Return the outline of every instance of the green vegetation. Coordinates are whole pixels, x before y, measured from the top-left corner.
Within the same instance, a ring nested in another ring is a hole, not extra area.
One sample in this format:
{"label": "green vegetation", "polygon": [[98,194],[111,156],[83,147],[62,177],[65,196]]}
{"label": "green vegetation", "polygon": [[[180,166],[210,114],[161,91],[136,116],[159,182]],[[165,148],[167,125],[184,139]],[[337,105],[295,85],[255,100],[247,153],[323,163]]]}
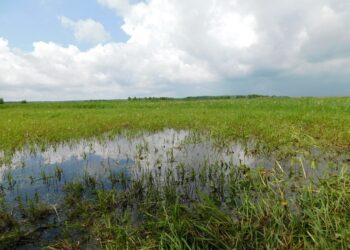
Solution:
{"label": "green vegetation", "polygon": [[[301,168],[293,172],[290,168],[288,173],[279,168],[269,169],[262,168],[252,169],[243,166],[232,166],[218,163],[210,166],[205,166],[196,174],[190,169],[181,172],[179,167],[166,171],[166,180],[160,180],[161,176],[147,171],[131,181],[121,175],[115,177],[114,181],[123,185],[105,191],[103,183],[84,181],[72,181],[65,186],[65,199],[59,209],[42,203],[36,199],[28,201],[26,206],[20,202],[22,222],[18,222],[4,210],[0,211],[0,246],[4,248],[13,248],[20,245],[29,248],[38,244],[53,249],[218,249],[346,249],[350,243],[350,227],[348,222],[350,218],[350,174],[345,167],[340,169],[338,174],[325,173],[318,179],[306,179]],[[51,241],[40,240],[44,230],[54,230],[57,236]]]}
{"label": "green vegetation", "polygon": [[[170,167],[165,169],[161,161],[132,175],[122,172],[107,172],[107,178],[100,179],[86,172],[83,177],[65,183],[63,199],[53,204],[47,204],[36,192],[33,198],[16,198],[15,208],[6,202],[6,191],[18,189],[16,176],[10,171],[4,174],[0,189],[0,249],[43,247],[49,249],[338,249],[347,249],[350,243],[350,172],[348,168],[350,143],[350,98],[281,98],[254,96],[248,98],[196,99],[189,98],[184,100],[160,99],[117,101],[97,101],[50,103],[6,104],[0,106],[0,150],[5,152],[4,159],[17,150],[27,146],[39,145],[43,150],[48,145],[76,139],[111,135],[127,131],[132,134],[171,128],[196,131],[189,140],[197,140],[196,136],[201,133],[210,137],[215,145],[225,148],[231,141],[252,142],[251,154],[274,155],[272,165],[250,168],[243,164],[236,164],[220,161],[210,164],[203,163],[198,169],[178,161],[172,149],[165,154]],[[46,173],[44,168],[36,177],[28,176],[31,183],[41,182],[43,186],[60,181],[66,173],[61,166],[55,164],[52,175]],[[299,155],[311,155],[314,150],[330,155],[328,163],[319,168],[310,161],[303,162]],[[136,148],[135,165],[137,170],[138,162],[147,160],[146,155],[154,150],[145,141]],[[289,165],[296,153],[298,162]],[[338,160],[340,154],[343,161]]]}
{"label": "green vegetation", "polygon": [[4,104],[4,99],[2,98],[0,98],[0,104]]}
{"label": "green vegetation", "polygon": [[[67,195],[66,204],[72,210],[68,217],[69,225],[66,231],[70,236],[72,228],[84,233],[84,237],[80,241],[90,245],[95,239],[100,246],[107,249],[143,248],[152,249],[162,248],[167,249],[309,249],[344,249],[350,245],[350,227],[348,223],[350,216],[350,195],[348,191],[350,184],[350,174],[344,173],[339,176],[326,175],[317,183],[304,184],[303,177],[296,175],[292,177],[280,172],[269,172],[264,169],[250,170],[243,166],[231,168],[227,176],[225,166],[211,166],[204,174],[205,181],[211,182],[208,195],[198,192],[198,196],[193,203],[189,187],[193,183],[197,183],[196,191],[200,189],[199,176],[191,177],[190,171],[186,172],[183,180],[170,173],[163,187],[156,186],[157,181],[145,177],[130,184],[130,188],[120,191],[94,191],[90,200],[83,199],[82,193],[90,189],[76,183],[66,188]],[[77,243],[77,239],[67,237],[68,242]],[[228,178],[228,182],[218,181],[224,175]],[[138,204],[136,210],[132,204]],[[208,174],[212,169],[212,177]],[[135,223],[135,218],[140,219]],[[83,226],[79,221],[84,221]]]}
{"label": "green vegetation", "polygon": [[11,152],[24,146],[34,144],[45,145],[75,139],[92,137],[108,133],[113,134],[126,130],[137,132],[142,130],[155,131],[165,128],[188,129],[206,132],[223,143],[235,140],[245,140],[254,139],[258,144],[258,151],[271,153],[277,151],[284,153],[291,152],[293,147],[299,150],[308,150],[313,147],[339,152],[348,152],[350,147],[350,98],[261,98],[251,99],[247,98],[216,100],[159,100],[117,101],[98,101],[51,103],[6,104],[0,106],[0,150]]}

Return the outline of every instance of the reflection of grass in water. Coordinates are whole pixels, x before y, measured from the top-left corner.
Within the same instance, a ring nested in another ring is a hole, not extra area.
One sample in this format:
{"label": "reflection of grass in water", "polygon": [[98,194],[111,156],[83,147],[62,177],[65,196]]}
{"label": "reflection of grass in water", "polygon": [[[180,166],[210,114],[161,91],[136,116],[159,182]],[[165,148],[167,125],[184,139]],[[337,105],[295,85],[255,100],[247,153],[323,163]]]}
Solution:
{"label": "reflection of grass in water", "polygon": [[143,138],[143,143],[136,145],[136,159],[143,160],[146,158],[149,153],[149,145],[147,141]]}
{"label": "reflection of grass in water", "polygon": [[[56,242],[47,243],[53,248],[80,246],[81,248],[97,246],[108,249],[137,249],[141,248],[192,249],[258,249],[262,248],[283,249],[313,249],[346,248],[350,243],[350,228],[348,222],[350,218],[350,173],[346,171],[346,166],[337,174],[324,173],[319,179],[306,179],[301,165],[299,171],[286,171],[278,164],[272,169],[259,168],[251,169],[243,165],[235,166],[219,162],[216,164],[203,166],[197,173],[193,168],[178,164],[175,169],[166,169],[163,175],[157,174],[157,169],[144,172],[133,179],[128,178],[123,172],[117,173],[110,172],[109,180],[115,188],[109,190],[105,189],[105,183],[101,183],[95,178],[94,185],[90,185],[92,176],[86,177],[84,181],[74,181],[66,184],[64,202],[57,209],[44,204],[37,196],[30,200],[21,202],[21,210],[26,220],[20,219],[21,223],[2,208],[0,227],[0,246],[15,246],[17,240],[25,236],[28,240],[41,238],[39,233],[29,233],[39,227],[46,228],[59,227],[62,232]],[[52,221],[47,218],[65,217],[64,222]]]}
{"label": "reflection of grass in water", "polygon": [[58,166],[56,166],[54,172],[55,170],[55,176],[60,182],[63,175],[64,172],[62,168]]}
{"label": "reflection of grass in water", "polygon": [[8,186],[10,190],[13,189],[16,183],[16,181],[15,181],[11,170],[10,169],[6,175],[6,179],[7,179]]}
{"label": "reflection of grass in water", "polygon": [[48,205],[40,201],[38,196],[36,194],[33,199],[27,199],[25,205],[20,197],[17,198],[18,206],[17,210],[21,219],[20,220],[10,213],[9,213],[5,203],[0,196],[0,249],[13,249],[19,246],[27,244],[29,242],[37,242],[42,232],[54,226],[46,224],[47,219],[54,214],[55,209]]}

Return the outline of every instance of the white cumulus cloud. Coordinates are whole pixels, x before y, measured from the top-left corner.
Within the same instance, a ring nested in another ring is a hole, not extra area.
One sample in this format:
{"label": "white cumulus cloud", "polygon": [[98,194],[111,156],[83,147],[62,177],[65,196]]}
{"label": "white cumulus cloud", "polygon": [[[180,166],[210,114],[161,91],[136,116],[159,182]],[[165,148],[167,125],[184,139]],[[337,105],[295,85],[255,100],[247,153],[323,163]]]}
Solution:
{"label": "white cumulus cloud", "polygon": [[106,42],[110,40],[110,36],[108,32],[107,32],[102,24],[94,20],[90,19],[74,21],[64,16],[60,16],[59,19],[62,25],[65,27],[73,30],[75,39],[79,42],[85,42],[94,44],[98,43],[102,43]]}
{"label": "white cumulus cloud", "polygon": [[130,37],[126,43],[106,42],[109,38],[103,26],[92,20],[73,21],[61,16],[62,25],[73,29],[77,40],[84,41],[105,42],[83,52],[76,46],[63,47],[53,42],[34,42],[33,51],[26,53],[20,52],[9,45],[5,38],[0,39],[0,95],[8,99],[49,100],[76,99],[124,98],[130,96],[173,96],[256,93],[290,95],[350,95],[350,33],[346,31],[350,24],[350,3],[346,0],[298,0],[292,1],[262,0],[150,0],[133,3],[126,0],[97,0],[101,5],[115,10],[117,15],[123,19],[122,29]]}
{"label": "white cumulus cloud", "polygon": [[123,13],[128,12],[131,6],[128,1],[129,0],[97,0],[99,3],[109,8],[115,9],[118,12]]}

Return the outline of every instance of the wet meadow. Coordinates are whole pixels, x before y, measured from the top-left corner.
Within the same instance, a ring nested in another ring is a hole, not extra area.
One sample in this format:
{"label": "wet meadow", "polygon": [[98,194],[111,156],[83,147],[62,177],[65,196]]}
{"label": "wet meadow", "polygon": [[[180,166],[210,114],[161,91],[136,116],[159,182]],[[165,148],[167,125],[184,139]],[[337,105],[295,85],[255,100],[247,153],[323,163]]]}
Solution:
{"label": "wet meadow", "polygon": [[347,249],[350,244],[350,111],[350,98],[342,97],[334,98],[240,97],[242,98],[168,99],[30,103],[7,103],[0,105],[0,249],[335,249]]}

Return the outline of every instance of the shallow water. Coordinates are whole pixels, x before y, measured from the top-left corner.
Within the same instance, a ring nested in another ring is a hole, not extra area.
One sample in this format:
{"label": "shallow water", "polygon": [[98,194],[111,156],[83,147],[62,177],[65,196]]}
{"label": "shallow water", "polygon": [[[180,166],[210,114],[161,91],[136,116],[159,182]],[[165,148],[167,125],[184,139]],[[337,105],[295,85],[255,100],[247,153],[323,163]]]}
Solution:
{"label": "shallow water", "polygon": [[[169,129],[154,134],[148,133],[132,137],[125,135],[119,135],[113,138],[73,141],[43,150],[25,150],[18,152],[14,155],[10,164],[0,166],[0,203],[3,194],[7,209],[17,218],[22,218],[21,211],[21,206],[28,206],[27,200],[41,201],[59,209],[64,197],[64,185],[76,180],[83,182],[96,181],[98,189],[127,189],[124,185],[128,185],[130,180],[137,180],[141,177],[155,176],[154,180],[164,183],[169,170],[173,170],[173,176],[175,180],[172,191],[180,197],[182,202],[189,202],[198,200],[195,190],[208,193],[212,190],[220,190],[221,173],[225,174],[223,182],[226,182],[231,170],[237,170],[239,165],[245,165],[251,168],[262,167],[267,171],[279,169],[287,174],[293,171],[304,181],[311,177],[315,177],[326,169],[337,172],[342,165],[349,163],[349,156],[334,157],[331,161],[317,149],[306,156],[298,153],[296,157],[281,160],[277,163],[275,156],[264,157],[247,153],[254,151],[254,142],[245,144],[235,143],[223,146],[218,146],[219,143],[205,135],[183,130],[178,131]],[[45,219],[47,223],[55,226],[41,232],[40,240],[24,245],[22,249],[42,249],[43,244],[55,241],[62,234],[61,227],[65,219],[65,212],[55,210],[57,215],[53,213]],[[181,168],[186,170],[185,178],[191,176],[191,171],[195,170],[198,174],[194,180],[181,181]],[[133,203],[130,209],[135,221],[140,220]],[[286,196],[293,197],[294,193],[287,190]],[[143,190],[150,183],[148,179],[144,183]],[[205,174],[204,180],[200,179],[202,169]],[[124,183],[120,182],[122,176],[128,181]],[[212,178],[208,175],[212,172]],[[42,223],[39,219],[38,224]]]}
{"label": "shallow water", "polygon": [[[145,134],[131,138],[125,135],[120,135],[112,139],[100,140],[82,140],[78,142],[65,143],[57,147],[50,147],[43,151],[37,150],[34,154],[29,150],[18,152],[14,155],[11,164],[0,167],[0,187],[7,203],[13,206],[20,200],[24,201],[36,197],[51,204],[58,203],[63,194],[63,188],[65,184],[74,180],[87,181],[91,177],[107,189],[111,188],[113,184],[111,177],[123,174],[127,178],[131,179],[145,172],[156,171],[162,175],[168,169],[174,169],[181,164],[185,168],[198,170],[201,166],[219,163],[225,163],[231,166],[243,164],[253,168],[260,166],[271,168],[277,163],[273,158],[266,158],[247,154],[249,145],[234,143],[219,149],[212,140],[203,136],[198,140],[198,135],[182,130],[178,131],[170,129],[153,134]],[[280,163],[283,167],[294,166],[300,171],[300,165],[305,165],[303,174],[310,176],[313,171],[309,166],[314,164],[309,160],[300,157],[292,160],[288,159]],[[317,165],[325,166],[330,163],[319,158]]]}
{"label": "shallow water", "polygon": [[63,194],[63,187],[65,183],[75,180],[83,180],[90,176],[104,184],[106,188],[110,188],[109,176],[123,173],[129,178],[143,171],[151,171],[155,169],[164,171],[169,168],[173,168],[180,164],[196,169],[205,164],[209,165],[219,161],[234,165],[243,164],[254,167],[263,161],[245,153],[245,148],[240,144],[233,144],[223,149],[217,149],[210,140],[201,140],[197,142],[191,142],[191,132],[182,130],[178,131],[169,129],[153,134],[146,134],[133,138],[122,135],[104,141],[94,140],[83,140],[77,143],[66,143],[54,148],[50,147],[44,151],[32,153],[28,150],[15,153],[11,164],[0,168],[0,186],[8,203],[14,203],[17,198],[24,200],[39,196],[41,200],[51,203],[56,203]]}

